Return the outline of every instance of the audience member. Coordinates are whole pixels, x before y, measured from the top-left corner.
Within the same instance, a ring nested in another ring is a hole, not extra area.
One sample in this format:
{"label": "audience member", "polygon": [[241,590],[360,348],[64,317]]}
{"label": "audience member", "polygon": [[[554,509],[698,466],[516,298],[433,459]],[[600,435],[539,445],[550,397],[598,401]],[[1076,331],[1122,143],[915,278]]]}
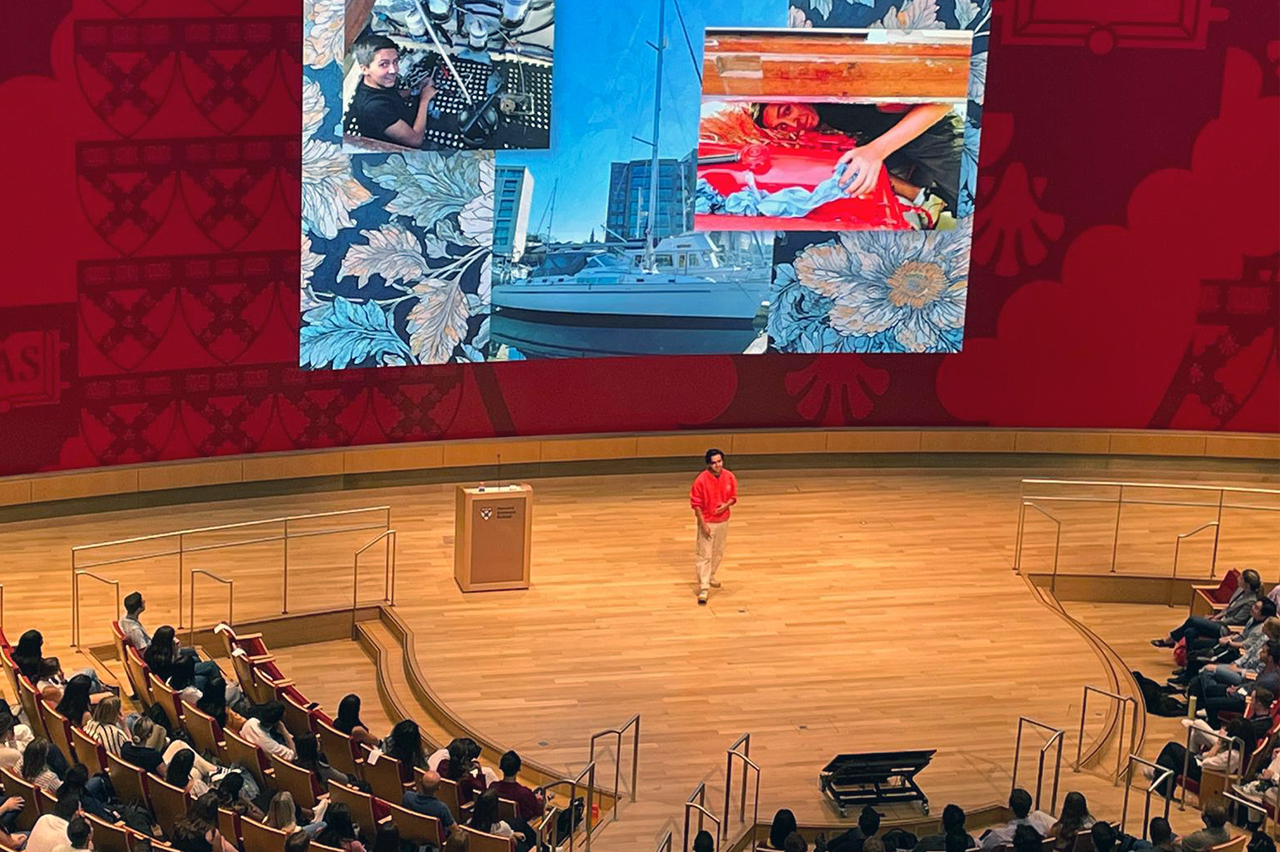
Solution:
{"label": "audience member", "polygon": [[1168,820],[1162,817],[1153,817],[1148,824],[1148,840],[1137,839],[1132,846],[1133,852],[1148,852],[1153,849],[1159,852],[1177,852],[1178,846],[1176,839]]}
{"label": "audience member", "polygon": [[151,642],[151,637],[141,623],[140,617],[146,608],[144,599],[140,592],[135,591],[126,596],[123,602],[126,613],[124,618],[119,619],[118,625],[126,641],[140,653],[145,651]]}
{"label": "audience member", "polygon": [[284,706],[279,700],[271,700],[254,707],[241,729],[240,734],[243,739],[268,754],[272,754],[284,760],[292,762],[296,756],[295,744],[291,735],[284,724]]}
{"label": "audience member", "polygon": [[245,774],[237,771],[227,773],[218,782],[214,794],[218,797],[218,807],[228,809],[242,816],[261,822],[265,820],[265,815],[253,801],[256,791],[256,784],[249,785],[249,777]]}
{"label": "audience member", "polygon": [[312,836],[304,831],[298,830],[289,835],[285,842],[285,852],[308,852],[312,842]]}
{"label": "audience member", "polygon": [[958,838],[964,842],[958,849],[963,850],[977,847],[977,841],[965,831],[966,815],[963,809],[954,804],[948,804],[943,809],[941,821],[942,833],[924,836],[918,842],[912,852],[943,852],[948,849],[947,839],[951,837]]}
{"label": "audience member", "polygon": [[1007,845],[1011,842],[1018,826],[1029,825],[1043,838],[1054,824],[1053,817],[1039,810],[1033,810],[1033,801],[1029,792],[1021,788],[1015,788],[1009,796],[1008,805],[1013,815],[1012,819],[1002,827],[989,830],[982,835],[981,846],[982,850],[990,850],[1000,845]]}
{"label": "audience member", "polygon": [[458,787],[459,804],[466,805],[472,802],[478,792],[482,792],[487,788],[483,775],[479,775],[479,764],[465,741],[461,739],[454,739],[449,746],[449,759],[440,762],[437,770],[442,778],[455,782]]}
{"label": "audience member", "polygon": [[408,791],[404,794],[401,805],[407,809],[438,819],[446,832],[451,830],[455,821],[447,805],[436,797],[441,781],[440,775],[431,769],[418,774],[416,788]]}
{"label": "audience member", "polygon": [[20,776],[28,782],[55,795],[61,784],[61,778],[50,768],[48,759],[50,748],[50,742],[42,738],[35,738],[23,751]]}
{"label": "audience member", "polygon": [[247,719],[228,707],[227,700],[228,687],[220,672],[209,678],[201,692],[201,696],[195,703],[196,708],[216,720],[222,729],[240,730]]}
{"label": "audience member", "polygon": [[272,798],[267,809],[265,824],[290,834],[300,829],[313,837],[323,831],[326,825],[323,819],[329,804],[328,796],[320,797],[312,814],[311,822],[303,826],[297,823],[299,808],[290,792],[281,791]]}
{"label": "audience member", "polygon": [[15,770],[20,765],[23,751],[33,738],[30,728],[26,724],[21,724],[6,701],[0,699],[0,768]]}
{"label": "audience member", "polygon": [[515,838],[517,852],[528,852],[532,847],[531,839],[526,837],[523,833],[517,832],[506,822],[498,817],[498,794],[492,790],[486,790],[475,799],[469,826],[474,829],[507,838]]}
{"label": "audience member", "polygon": [[381,747],[384,753],[398,761],[402,781],[407,783],[413,780],[414,769],[424,769],[428,768],[419,727],[415,721],[406,719],[396,723],[388,737],[382,742]]}
{"label": "audience member", "polygon": [[209,792],[189,804],[186,814],[176,822],[171,833],[173,845],[182,852],[238,852],[235,846],[222,836],[217,826],[218,797],[216,793]]}
{"label": "audience member", "polygon": [[1221,799],[1212,799],[1203,807],[1201,817],[1205,827],[1182,838],[1181,849],[1185,852],[1202,852],[1214,846],[1227,842],[1230,838],[1230,831],[1226,828],[1227,810]]}
{"label": "audience member", "polygon": [[466,832],[460,831],[454,831],[446,840],[443,847],[443,852],[470,852],[470,837]]}
{"label": "audience member", "polygon": [[67,829],[68,843],[55,848],[54,852],[72,852],[72,850],[85,850],[90,848],[91,834],[91,826],[87,819],[77,816],[70,820]]}
{"label": "audience member", "polygon": [[398,826],[391,820],[378,825],[372,852],[400,852],[401,838]]}
{"label": "audience member", "polygon": [[379,740],[370,731],[360,718],[361,699],[357,695],[349,694],[340,701],[337,714],[332,726],[337,730],[348,735],[359,745],[374,747],[379,745]]}
{"label": "audience member", "polygon": [[91,681],[86,675],[75,675],[66,684],[61,698],[54,709],[69,721],[71,725],[81,727],[91,718]]}
{"label": "audience member", "polygon": [[363,789],[365,785],[358,780],[332,767],[320,751],[318,739],[315,734],[307,732],[293,739],[296,752],[295,764],[313,773],[319,781],[320,789],[327,789],[328,781],[332,780],[338,783]]}
{"label": "audience member", "polygon": [[322,845],[339,848],[347,852],[365,852],[365,847],[358,838],[359,833],[348,806],[343,801],[330,804],[326,812],[325,827],[315,839]]}
{"label": "audience member", "polygon": [[[708,832],[704,830],[700,830],[694,838],[693,847],[693,852],[714,852],[715,846],[714,837]],[[782,847],[776,847],[781,849]]]}
{"label": "audience member", "polygon": [[1247,568],[1241,575],[1240,581],[1224,609],[1208,617],[1191,616],[1166,636],[1151,640],[1152,644],[1158,647],[1173,647],[1184,638],[1189,653],[1199,639],[1210,639],[1215,642],[1233,626],[1241,626],[1248,622],[1254,601],[1261,596],[1262,583],[1258,572]]}
{"label": "audience member", "polygon": [[28,838],[25,852],[52,852],[59,847],[67,844],[69,840],[67,831],[70,820],[76,816],[80,806],[80,799],[78,794],[69,791],[66,795],[59,796],[51,811],[42,816],[35,822]]}
{"label": "audience member", "polygon": [[786,838],[783,845],[784,852],[808,852],[808,844],[804,837],[797,831],[792,831]]}
{"label": "audience member", "polygon": [[166,768],[162,751],[166,743],[166,735],[164,729],[157,725],[145,716],[135,720],[132,728],[130,741],[122,745],[120,755],[121,759],[148,772],[162,776]]}
{"label": "audience member", "polygon": [[1025,823],[1016,827],[1012,836],[1012,852],[1041,852],[1043,837],[1031,824]]}
{"label": "audience member", "polygon": [[4,797],[0,793],[0,843],[9,849],[20,850],[27,841],[28,833],[12,830],[10,820],[24,808],[25,802],[22,796]]}
{"label": "audience member", "polygon": [[767,844],[769,849],[782,850],[787,837],[798,829],[797,822],[792,810],[783,808],[777,811],[771,824],[769,836]]}
{"label": "audience member", "polygon": [[1206,670],[1216,673],[1225,667],[1224,679],[1231,677],[1230,672],[1240,669],[1239,662],[1255,659],[1258,647],[1266,641],[1280,641],[1280,618],[1276,618],[1276,604],[1268,598],[1255,600],[1251,612],[1250,621],[1245,624],[1240,634],[1229,633],[1220,637],[1216,643],[1203,650],[1187,654],[1186,665],[1167,681],[1173,685],[1188,686],[1192,678]]}
{"label": "audience member", "polygon": [[876,835],[879,830],[882,815],[869,805],[863,808],[858,818],[858,825],[841,834],[831,838],[827,845],[828,852],[864,852],[864,845],[866,840]]}
{"label": "audience member", "polygon": [[1090,829],[1095,821],[1089,812],[1087,801],[1083,794],[1073,791],[1065,796],[1059,818],[1044,836],[1055,838],[1054,849],[1058,852],[1064,852],[1072,847],[1076,833]]}
{"label": "audience member", "polygon": [[1106,821],[1096,821],[1090,829],[1090,834],[1095,852],[1111,852],[1117,843],[1117,831]]}
{"label": "audience member", "polygon": [[517,777],[522,768],[522,761],[516,751],[507,751],[501,757],[499,763],[502,778],[488,786],[496,790],[499,797],[517,802],[519,816],[526,821],[536,820],[544,813],[544,800],[542,795],[520,783]]}
{"label": "audience member", "polygon": [[1221,723],[1218,714],[1225,711],[1239,713],[1244,711],[1247,697],[1256,689],[1265,688],[1273,695],[1280,694],[1280,642],[1266,642],[1259,648],[1256,680],[1244,679],[1240,685],[1230,685],[1214,681],[1206,685],[1202,679],[1193,680],[1190,695],[1194,696],[1206,714],[1208,722],[1216,729]]}
{"label": "audience member", "polygon": [[129,741],[130,737],[121,724],[121,699],[114,695],[99,702],[94,708],[91,718],[84,726],[85,732],[100,743],[108,753],[120,756],[123,745]]}
{"label": "audience member", "polygon": [[[16,668],[22,672],[35,686],[45,700],[55,704],[62,698],[62,688],[65,683],[58,658],[44,658],[43,653],[43,636],[38,630],[28,630],[22,634],[17,645],[12,648],[11,655]],[[91,702],[95,703],[108,695],[115,694],[103,686],[93,668],[88,668],[73,674],[83,674],[91,680]]]}

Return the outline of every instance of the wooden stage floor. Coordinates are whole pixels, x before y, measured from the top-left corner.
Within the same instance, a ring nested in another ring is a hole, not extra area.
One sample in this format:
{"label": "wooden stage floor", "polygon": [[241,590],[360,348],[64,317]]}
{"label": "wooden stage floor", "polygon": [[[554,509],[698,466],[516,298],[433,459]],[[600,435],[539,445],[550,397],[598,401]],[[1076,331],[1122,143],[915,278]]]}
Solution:
{"label": "wooden stage floor", "polygon": [[[763,766],[761,814],[790,806],[802,821],[831,821],[816,785],[819,767],[838,752],[936,747],[938,755],[919,779],[938,811],[950,800],[972,807],[1007,797],[1017,720],[1021,714],[1069,729],[1068,753],[1074,757],[1082,685],[1105,685],[1103,665],[1092,649],[1055,614],[1037,602],[1011,567],[1019,478],[1055,472],[1004,470],[743,470],[719,589],[705,609],[696,605],[688,489],[691,473],[538,479],[535,484],[533,588],[462,596],[452,579],[453,485],[427,485],[253,499],[10,524],[0,529],[0,565],[6,596],[5,629],[12,642],[25,627],[40,626],[54,650],[69,644],[69,547],[76,543],[287,514],[388,504],[400,539],[396,606],[418,633],[417,657],[436,693],[473,727],[546,763],[575,769],[585,763],[589,734],[643,714],[639,813],[679,815],[682,801],[701,779],[720,792],[727,746],[743,732],[752,733],[751,757]],[[352,551],[373,532],[300,540],[290,552],[290,609],[351,604]],[[237,619],[276,614],[281,607],[280,543],[201,552],[186,563],[235,580]],[[96,569],[126,586],[149,589],[151,627],[176,616],[176,560],[161,557]],[[347,689],[344,667],[359,665],[335,651],[330,661],[293,650],[297,681],[328,705]],[[1152,540],[1144,559],[1158,562],[1198,509],[1187,515],[1146,521],[1125,535]],[[1276,530],[1249,529],[1230,542],[1232,559],[1274,563]],[[84,641],[103,642],[112,606],[109,592],[85,586]],[[1276,477],[1145,471],[1143,480],[1208,481],[1275,486]],[[225,592],[201,577],[196,618],[203,625],[223,616]],[[361,569],[361,600],[381,597],[382,561],[371,553]],[[1066,770],[1062,790],[1112,791],[1100,778]],[[1111,470],[1105,479],[1137,475]]]}

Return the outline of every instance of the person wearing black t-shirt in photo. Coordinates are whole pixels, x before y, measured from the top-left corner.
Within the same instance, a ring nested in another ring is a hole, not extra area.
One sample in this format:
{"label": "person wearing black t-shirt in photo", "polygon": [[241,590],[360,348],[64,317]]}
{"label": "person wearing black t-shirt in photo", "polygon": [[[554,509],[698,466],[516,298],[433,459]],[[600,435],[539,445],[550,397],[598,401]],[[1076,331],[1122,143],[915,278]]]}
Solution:
{"label": "person wearing black t-shirt in photo", "polygon": [[362,75],[350,104],[346,124],[346,131],[362,136],[413,148],[421,148],[425,134],[428,105],[436,93],[434,85],[429,81],[416,99],[398,89],[399,71],[399,52],[395,43],[385,36],[371,35],[358,41],[354,46],[354,56]]}

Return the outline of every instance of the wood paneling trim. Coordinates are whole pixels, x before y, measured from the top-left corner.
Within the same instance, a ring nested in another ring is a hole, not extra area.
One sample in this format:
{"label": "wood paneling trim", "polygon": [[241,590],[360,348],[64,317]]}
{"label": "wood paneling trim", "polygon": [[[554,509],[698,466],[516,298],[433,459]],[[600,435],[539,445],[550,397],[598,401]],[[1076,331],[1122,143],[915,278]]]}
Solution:
{"label": "wood paneling trim", "polygon": [[718,446],[731,455],[776,455],[828,453],[1005,453],[1193,457],[1235,459],[1280,460],[1280,435],[1177,432],[1154,430],[875,429],[797,430],[601,435],[422,443],[245,456],[241,458],[152,463],[145,465],[0,478],[0,507],[188,488],[425,469],[478,467],[497,464],[499,454],[504,465],[687,457],[696,462],[708,447]]}

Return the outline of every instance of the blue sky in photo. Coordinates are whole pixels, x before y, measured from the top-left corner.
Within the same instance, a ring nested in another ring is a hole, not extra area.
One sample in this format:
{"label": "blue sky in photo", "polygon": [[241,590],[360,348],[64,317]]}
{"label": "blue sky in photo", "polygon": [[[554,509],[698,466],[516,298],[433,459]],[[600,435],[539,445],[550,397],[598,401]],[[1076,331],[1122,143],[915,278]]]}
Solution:
{"label": "blue sky in photo", "polygon": [[[496,164],[528,166],[535,182],[528,228],[536,230],[558,178],[553,231],[555,240],[586,240],[594,227],[598,239],[604,236],[610,162],[650,157],[650,146],[631,137],[652,138],[655,53],[646,42],[655,41],[660,0],[557,0],[550,149],[539,151],[498,151]],[[788,0],[679,0],[693,55],[691,59],[674,0],[662,0],[667,3],[665,25],[667,48],[664,57],[660,156],[682,157],[696,146],[701,93],[698,75],[702,60],[703,32],[706,27],[785,27],[787,22]]]}

